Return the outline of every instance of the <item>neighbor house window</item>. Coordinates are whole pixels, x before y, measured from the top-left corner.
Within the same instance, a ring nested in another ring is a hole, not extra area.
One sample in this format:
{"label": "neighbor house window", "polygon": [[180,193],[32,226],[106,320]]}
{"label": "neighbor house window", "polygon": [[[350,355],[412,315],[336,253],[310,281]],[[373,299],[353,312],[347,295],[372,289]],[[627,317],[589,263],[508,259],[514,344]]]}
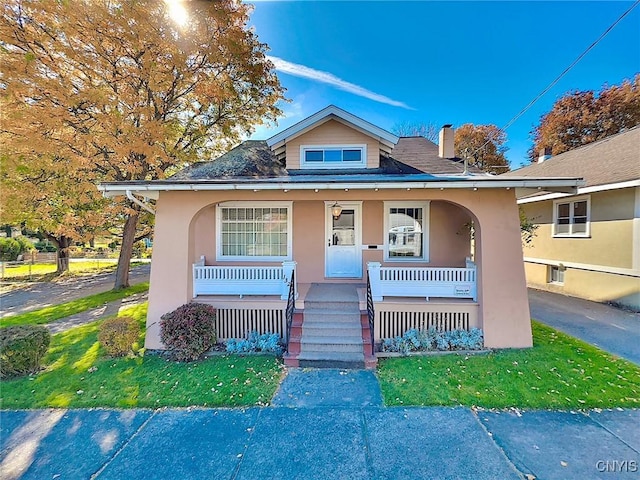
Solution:
{"label": "neighbor house window", "polygon": [[581,197],[570,201],[562,200],[558,200],[554,202],[554,236],[559,237],[565,236],[584,237],[589,236],[590,208],[590,201],[589,197]]}
{"label": "neighbor house window", "polygon": [[564,284],[565,267],[560,266],[549,266],[549,283]]}
{"label": "neighbor house window", "polygon": [[385,235],[385,261],[428,261],[429,257],[428,245],[429,241],[429,202],[416,203],[396,202],[385,202],[385,219],[384,223]]}
{"label": "neighbor house window", "polygon": [[246,202],[220,204],[217,209],[217,260],[275,261],[291,259],[291,230],[291,203],[276,203],[268,202],[257,205]]}
{"label": "neighbor house window", "polygon": [[301,168],[312,169],[355,168],[360,168],[366,166],[366,145],[321,146],[313,145],[303,145],[301,148]]}

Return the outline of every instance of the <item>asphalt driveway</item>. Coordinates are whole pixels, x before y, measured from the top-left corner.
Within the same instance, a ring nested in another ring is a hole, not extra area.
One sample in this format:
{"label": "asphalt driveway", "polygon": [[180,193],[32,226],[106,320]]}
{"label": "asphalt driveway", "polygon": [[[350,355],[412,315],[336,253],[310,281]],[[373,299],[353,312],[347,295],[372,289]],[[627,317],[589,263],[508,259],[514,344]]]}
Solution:
{"label": "asphalt driveway", "polygon": [[623,310],[607,305],[581,299],[533,289],[529,289],[529,298],[531,317],[543,323],[598,347],[613,354],[631,361],[640,365],[640,314]]}

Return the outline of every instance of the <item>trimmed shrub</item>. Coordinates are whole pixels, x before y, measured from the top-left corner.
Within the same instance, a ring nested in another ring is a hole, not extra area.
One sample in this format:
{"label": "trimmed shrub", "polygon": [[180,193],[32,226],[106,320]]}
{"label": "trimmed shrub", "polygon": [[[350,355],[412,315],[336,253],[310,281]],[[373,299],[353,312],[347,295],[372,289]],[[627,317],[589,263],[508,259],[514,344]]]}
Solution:
{"label": "trimmed shrub", "polygon": [[137,342],[140,335],[140,326],[138,321],[130,317],[116,317],[104,321],[99,327],[98,340],[109,356],[114,357],[121,357],[129,354],[132,350],[132,345]]}
{"label": "trimmed shrub", "polygon": [[239,340],[231,339],[226,342],[226,351],[230,353],[268,352],[278,355],[282,354],[283,348],[280,342],[280,336],[275,333],[266,333],[261,335],[256,331],[251,331],[246,340]]}
{"label": "trimmed shrub", "polygon": [[210,305],[195,303],[190,303],[181,306],[172,312],[162,315],[160,325],[160,338],[175,360],[182,361],[191,361],[199,359],[205,353],[216,343],[215,320],[215,309]]}
{"label": "trimmed shrub", "polygon": [[41,360],[46,353],[50,343],[50,334],[46,328],[42,326],[32,325],[19,325],[17,326],[11,326],[0,329],[0,378],[6,378],[25,375],[37,372],[40,368]]}

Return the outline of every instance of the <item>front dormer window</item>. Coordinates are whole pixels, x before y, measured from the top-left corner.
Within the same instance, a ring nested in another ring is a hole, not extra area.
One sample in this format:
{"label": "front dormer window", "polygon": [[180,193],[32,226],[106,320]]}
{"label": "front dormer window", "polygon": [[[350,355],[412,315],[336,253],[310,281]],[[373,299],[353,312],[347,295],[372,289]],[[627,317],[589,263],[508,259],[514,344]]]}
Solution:
{"label": "front dormer window", "polygon": [[304,145],[300,147],[301,160],[300,164],[302,169],[324,169],[347,168],[361,168],[366,166],[366,145],[333,145],[329,146],[315,145]]}

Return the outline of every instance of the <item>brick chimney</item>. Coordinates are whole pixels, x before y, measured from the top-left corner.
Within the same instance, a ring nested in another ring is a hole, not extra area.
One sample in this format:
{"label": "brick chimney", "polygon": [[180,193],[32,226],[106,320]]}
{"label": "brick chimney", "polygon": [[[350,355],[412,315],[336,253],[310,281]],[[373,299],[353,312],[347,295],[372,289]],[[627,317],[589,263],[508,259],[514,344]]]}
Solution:
{"label": "brick chimney", "polygon": [[541,149],[539,155],[537,163],[542,163],[552,157],[552,151],[551,147],[543,147],[545,148]]}
{"label": "brick chimney", "polygon": [[439,133],[439,157],[444,158],[454,158],[454,130],[451,124],[447,124],[442,127]]}

